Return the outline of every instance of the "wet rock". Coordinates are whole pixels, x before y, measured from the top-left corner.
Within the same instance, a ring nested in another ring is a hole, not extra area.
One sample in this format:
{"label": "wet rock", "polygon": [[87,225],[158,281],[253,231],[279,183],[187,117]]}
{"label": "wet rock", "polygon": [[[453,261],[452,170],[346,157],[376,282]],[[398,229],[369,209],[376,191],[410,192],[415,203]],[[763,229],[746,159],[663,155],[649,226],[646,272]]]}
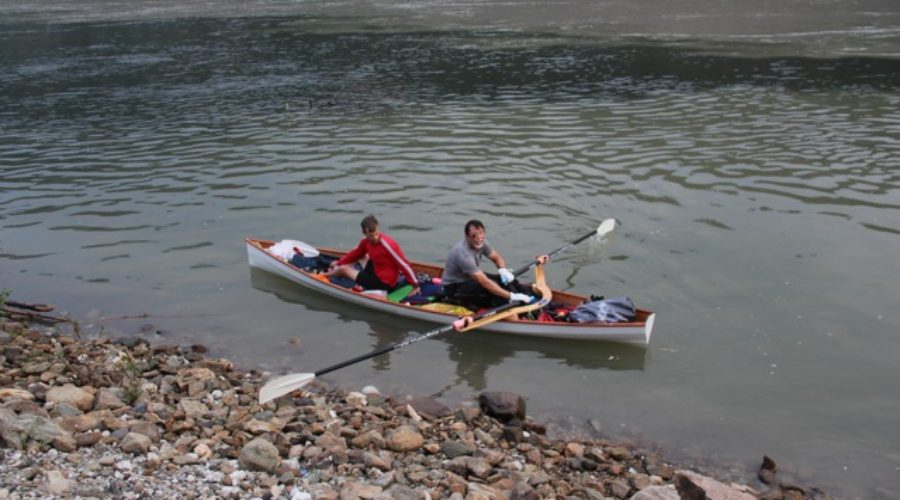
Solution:
{"label": "wet rock", "polygon": [[508,422],[513,419],[524,420],[526,407],[524,399],[519,395],[507,392],[484,392],[479,395],[479,403],[482,410],[489,415],[503,422]]}
{"label": "wet rock", "polygon": [[765,454],[757,475],[761,482],[768,485],[774,484],[776,480],[775,476],[777,467],[775,461]]}
{"label": "wet rock", "polygon": [[419,415],[424,416],[427,420],[431,420],[443,417],[451,413],[451,409],[439,402],[431,398],[423,397],[411,399],[408,403]]}

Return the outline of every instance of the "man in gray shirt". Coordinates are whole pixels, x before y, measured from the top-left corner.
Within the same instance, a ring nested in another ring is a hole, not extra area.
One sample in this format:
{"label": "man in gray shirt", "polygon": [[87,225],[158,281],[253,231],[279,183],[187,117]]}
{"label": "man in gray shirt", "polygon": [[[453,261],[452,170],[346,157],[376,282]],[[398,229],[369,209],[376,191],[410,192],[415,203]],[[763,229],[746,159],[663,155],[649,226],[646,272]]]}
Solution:
{"label": "man in gray shirt", "polygon": [[[448,255],[442,277],[444,292],[448,298],[473,308],[494,308],[510,302],[529,302],[532,298],[528,295],[507,290],[503,285],[512,284],[515,280],[513,273],[508,269],[502,256],[488,244],[485,238],[485,229],[482,222],[472,219],[465,224],[465,237],[452,247]],[[499,274],[486,274],[479,267],[483,257],[487,257],[497,266]]]}

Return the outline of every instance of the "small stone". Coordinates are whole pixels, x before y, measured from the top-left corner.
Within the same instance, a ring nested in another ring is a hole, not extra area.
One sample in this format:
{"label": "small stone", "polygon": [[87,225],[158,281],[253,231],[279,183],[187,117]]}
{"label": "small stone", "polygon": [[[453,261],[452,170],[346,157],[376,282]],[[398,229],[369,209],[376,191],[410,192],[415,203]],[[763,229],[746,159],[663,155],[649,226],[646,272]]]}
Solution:
{"label": "small stone", "polygon": [[146,454],[150,449],[152,442],[150,438],[144,435],[133,432],[130,432],[125,435],[120,444],[120,448],[126,453],[139,454]]}
{"label": "small stone", "polygon": [[256,438],[245,445],[240,452],[239,461],[242,466],[250,470],[256,470],[268,472],[274,472],[279,463],[280,459],[279,453],[276,447],[268,441],[262,438]]}
{"label": "small stone", "polygon": [[68,481],[60,471],[56,470],[50,470],[45,473],[48,491],[51,495],[56,495],[58,496],[67,494],[70,490],[70,486]]}
{"label": "small stone", "polygon": [[347,403],[352,406],[359,407],[366,406],[367,402],[367,397],[364,393],[355,391],[347,394],[345,399]]}
{"label": "small stone", "polygon": [[424,439],[420,433],[410,426],[404,425],[399,427],[389,434],[386,440],[386,444],[391,450],[400,452],[405,451],[412,451],[420,448],[424,442]]}

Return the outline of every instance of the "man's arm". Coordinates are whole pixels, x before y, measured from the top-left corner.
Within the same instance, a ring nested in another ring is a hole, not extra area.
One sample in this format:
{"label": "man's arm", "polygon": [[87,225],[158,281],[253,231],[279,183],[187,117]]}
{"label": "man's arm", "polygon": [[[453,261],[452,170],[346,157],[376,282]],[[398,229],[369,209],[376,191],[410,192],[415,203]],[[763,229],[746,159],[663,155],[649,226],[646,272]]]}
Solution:
{"label": "man's arm", "polygon": [[365,238],[363,238],[355,248],[336,261],[333,261],[330,266],[332,268],[343,265],[355,263],[364,256],[366,255],[367,251],[365,247]]}
{"label": "man's arm", "polygon": [[479,270],[469,276],[482,287],[494,295],[508,300],[510,297],[510,291],[505,290],[487,276],[484,272]]}
{"label": "man's arm", "polygon": [[494,263],[498,269],[506,267],[505,261],[501,255],[496,250],[492,250],[488,257]]}

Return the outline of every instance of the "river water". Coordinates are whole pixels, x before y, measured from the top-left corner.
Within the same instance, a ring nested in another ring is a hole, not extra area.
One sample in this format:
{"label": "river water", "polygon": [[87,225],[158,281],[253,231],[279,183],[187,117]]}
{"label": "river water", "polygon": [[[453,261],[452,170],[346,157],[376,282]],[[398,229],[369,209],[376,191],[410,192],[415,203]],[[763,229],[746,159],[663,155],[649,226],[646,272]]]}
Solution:
{"label": "river water", "polygon": [[900,497],[900,391],[900,315],[900,5],[893,1],[694,2],[432,2],[173,2],[169,1],[69,2],[26,0],[0,4],[0,284],[21,301],[50,302],[64,309],[90,334],[140,336],[162,342],[201,343],[243,367],[275,372],[312,371],[430,329],[425,325],[341,306],[248,267],[242,237],[295,238],[319,245],[349,247],[359,239],[358,221],[371,211],[414,260],[441,262],[469,217],[487,224],[488,238],[514,268],[615,216],[622,223],[608,246],[582,244],[548,266],[550,285],[585,293],[627,296],[659,314],[650,348],[529,340],[492,334],[446,335],[328,375],[326,381],[351,387],[374,384],[387,394],[434,394],[452,403],[486,390],[509,390],[527,395],[530,416],[551,422],[554,432],[596,434],[663,447],[668,454],[746,480],[768,453],[790,480],[820,486],[838,497]]}

